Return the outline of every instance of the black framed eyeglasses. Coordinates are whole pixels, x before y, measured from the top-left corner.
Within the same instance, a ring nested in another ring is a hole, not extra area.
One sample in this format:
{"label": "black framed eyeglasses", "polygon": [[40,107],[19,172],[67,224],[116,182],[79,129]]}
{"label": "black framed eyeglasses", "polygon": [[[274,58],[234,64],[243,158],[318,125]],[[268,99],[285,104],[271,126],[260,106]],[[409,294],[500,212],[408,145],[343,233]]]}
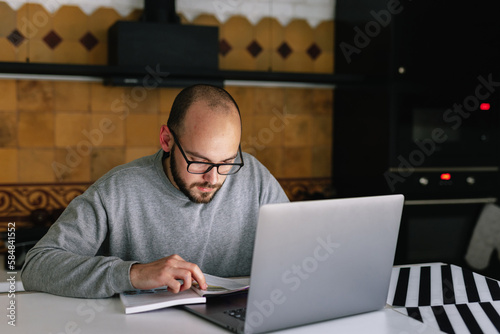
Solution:
{"label": "black framed eyeglasses", "polygon": [[178,147],[187,164],[187,171],[192,174],[203,174],[207,173],[215,167],[219,175],[229,175],[236,174],[244,165],[243,157],[240,143],[238,150],[238,155],[242,161],[239,163],[223,163],[217,164],[213,163],[203,162],[190,161],[187,157],[178,140],[174,132],[170,130],[173,136],[174,140]]}

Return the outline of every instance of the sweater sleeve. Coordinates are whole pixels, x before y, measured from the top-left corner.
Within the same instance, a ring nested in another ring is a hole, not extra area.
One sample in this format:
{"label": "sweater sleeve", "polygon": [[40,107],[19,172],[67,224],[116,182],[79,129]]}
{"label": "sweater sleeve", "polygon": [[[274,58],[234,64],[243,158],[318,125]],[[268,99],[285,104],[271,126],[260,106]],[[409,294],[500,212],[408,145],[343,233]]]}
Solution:
{"label": "sweater sleeve", "polygon": [[95,188],[91,187],[82,195],[73,200],[55,224],[51,227],[47,233],[28,253],[21,274],[21,279],[26,290],[31,290],[47,292],[53,294],[72,297],[98,298],[107,297],[123,291],[133,289],[129,274],[133,261],[124,261],[117,257],[112,257],[99,254],[108,233],[107,216],[99,194]]}

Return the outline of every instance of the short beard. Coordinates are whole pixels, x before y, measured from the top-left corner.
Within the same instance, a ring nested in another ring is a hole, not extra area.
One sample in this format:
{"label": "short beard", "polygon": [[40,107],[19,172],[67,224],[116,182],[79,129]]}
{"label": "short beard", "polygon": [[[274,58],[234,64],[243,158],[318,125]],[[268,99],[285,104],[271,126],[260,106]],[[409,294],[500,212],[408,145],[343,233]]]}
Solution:
{"label": "short beard", "polygon": [[[181,178],[178,170],[176,165],[175,154],[174,156],[175,148],[174,144],[170,153],[170,166],[173,179],[176,184],[181,192],[191,201],[198,204],[206,204],[211,202],[217,193],[220,189],[222,185],[221,184],[213,185],[207,182],[201,183],[194,183],[188,186],[185,181]],[[204,187],[202,188],[217,189],[212,193],[203,193],[199,196],[196,196],[189,190],[198,187]]]}

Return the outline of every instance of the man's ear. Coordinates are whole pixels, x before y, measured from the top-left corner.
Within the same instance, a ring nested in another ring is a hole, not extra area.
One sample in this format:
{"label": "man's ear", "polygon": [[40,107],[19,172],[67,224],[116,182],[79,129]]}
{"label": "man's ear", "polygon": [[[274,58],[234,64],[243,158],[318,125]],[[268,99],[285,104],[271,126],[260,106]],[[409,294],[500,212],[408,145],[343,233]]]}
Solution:
{"label": "man's ear", "polygon": [[170,152],[173,146],[174,142],[174,140],[171,132],[167,125],[163,125],[161,126],[160,135],[160,142],[162,149],[166,152]]}

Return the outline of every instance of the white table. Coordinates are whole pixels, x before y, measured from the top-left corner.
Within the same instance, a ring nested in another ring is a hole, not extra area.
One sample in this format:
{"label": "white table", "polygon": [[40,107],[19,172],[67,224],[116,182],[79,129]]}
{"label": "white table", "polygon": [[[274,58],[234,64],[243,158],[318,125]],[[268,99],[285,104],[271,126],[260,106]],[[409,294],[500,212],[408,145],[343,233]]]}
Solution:
{"label": "white table", "polygon": [[[0,333],[45,333],[50,334],[118,333],[122,334],[135,333],[229,333],[223,329],[183,310],[172,308],[136,314],[125,315],[120,301],[117,297],[105,299],[84,299],[61,297],[43,293],[28,293],[18,292],[15,297],[16,305],[15,314],[16,318],[15,327],[8,325],[7,308],[11,299],[7,294],[0,295],[0,323]],[[382,310],[320,323],[279,331],[285,333],[363,333],[383,334],[388,333],[400,334],[405,333],[440,333],[419,322],[388,308]]]}

